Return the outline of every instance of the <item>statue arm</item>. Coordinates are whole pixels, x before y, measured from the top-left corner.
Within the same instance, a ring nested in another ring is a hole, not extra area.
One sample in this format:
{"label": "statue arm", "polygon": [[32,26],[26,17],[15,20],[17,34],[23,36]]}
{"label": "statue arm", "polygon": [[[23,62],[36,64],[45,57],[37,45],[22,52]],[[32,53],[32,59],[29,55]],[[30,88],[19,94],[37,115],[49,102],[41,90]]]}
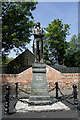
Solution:
{"label": "statue arm", "polygon": [[33,28],[32,31],[33,35],[38,35],[39,37],[39,33],[36,32],[36,29]]}
{"label": "statue arm", "polygon": [[34,27],[32,30],[32,34],[34,35],[35,34]]}
{"label": "statue arm", "polygon": [[40,28],[40,31],[42,32],[37,32],[37,30],[33,28],[32,31],[33,35],[37,36],[42,37],[44,36],[44,32],[42,28]]}

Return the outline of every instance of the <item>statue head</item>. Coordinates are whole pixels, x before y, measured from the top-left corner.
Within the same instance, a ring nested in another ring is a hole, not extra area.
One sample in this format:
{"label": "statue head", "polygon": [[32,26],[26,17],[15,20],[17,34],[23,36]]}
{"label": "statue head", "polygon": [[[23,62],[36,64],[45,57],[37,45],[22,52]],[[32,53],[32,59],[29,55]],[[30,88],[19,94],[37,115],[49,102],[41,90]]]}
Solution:
{"label": "statue head", "polygon": [[37,22],[36,24],[36,28],[37,26],[40,27],[40,22]]}

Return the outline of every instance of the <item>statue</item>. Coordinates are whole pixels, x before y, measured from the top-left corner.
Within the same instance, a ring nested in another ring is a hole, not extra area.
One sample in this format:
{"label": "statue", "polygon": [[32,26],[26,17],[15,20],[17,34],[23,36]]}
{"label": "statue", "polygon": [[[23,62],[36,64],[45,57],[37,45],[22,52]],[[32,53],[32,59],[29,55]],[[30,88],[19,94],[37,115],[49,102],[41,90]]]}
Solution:
{"label": "statue", "polygon": [[42,38],[44,35],[43,29],[40,27],[40,22],[37,22],[35,28],[32,29],[32,32],[34,36],[33,47],[33,52],[35,56],[35,62],[37,62],[37,55],[39,55],[39,62],[41,62],[41,59],[43,55],[43,42]]}

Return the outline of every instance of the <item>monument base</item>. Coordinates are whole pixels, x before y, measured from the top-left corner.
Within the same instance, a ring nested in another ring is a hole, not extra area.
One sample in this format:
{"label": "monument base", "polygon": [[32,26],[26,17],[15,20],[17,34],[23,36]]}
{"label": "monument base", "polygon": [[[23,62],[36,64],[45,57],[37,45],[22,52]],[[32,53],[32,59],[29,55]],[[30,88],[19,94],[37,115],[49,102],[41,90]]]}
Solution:
{"label": "monument base", "polygon": [[45,104],[49,105],[47,104],[52,104],[52,101],[50,100],[50,96],[30,96],[29,101],[30,104],[31,102],[31,105],[38,105],[42,104],[47,105]]}
{"label": "monument base", "polygon": [[29,102],[31,102],[33,104],[50,104],[51,102],[51,101],[48,91],[48,86],[46,78],[46,64],[44,63],[33,63],[32,67],[33,75],[31,86],[31,94],[29,98]]}
{"label": "monument base", "polygon": [[19,99],[18,103],[17,101],[15,108],[17,113],[18,112],[43,112],[48,111],[46,112],[51,111],[59,111],[66,110],[70,110],[70,108],[63,103],[59,101],[60,102],[53,103],[50,105],[35,105],[33,106],[32,104],[32,106],[27,103],[29,102],[28,99]]}

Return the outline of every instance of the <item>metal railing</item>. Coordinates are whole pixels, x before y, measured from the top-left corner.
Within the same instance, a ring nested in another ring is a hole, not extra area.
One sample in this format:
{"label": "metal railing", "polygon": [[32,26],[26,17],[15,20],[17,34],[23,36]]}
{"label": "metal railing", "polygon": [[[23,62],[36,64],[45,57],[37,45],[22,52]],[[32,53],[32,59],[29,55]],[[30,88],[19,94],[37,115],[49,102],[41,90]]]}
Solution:
{"label": "metal railing", "polygon": [[[62,100],[66,100],[67,102],[71,104],[74,105],[75,108],[78,108],[78,99],[77,99],[78,92],[77,92],[77,86],[75,84],[73,85],[73,90],[71,94],[66,94],[67,95],[63,94],[63,92],[61,91],[61,89],[59,88],[58,82],[55,82],[55,87],[53,89],[48,92],[51,92],[52,91],[55,90],[56,94],[55,97],[57,99],[57,101],[62,101]],[[18,82],[17,83],[15,83],[15,96],[13,97],[13,94],[12,95],[10,95],[10,86],[6,86],[6,94],[4,96],[5,97],[5,105],[4,105],[4,115],[9,115],[9,104],[11,99],[14,99],[17,98],[18,101],[18,90],[19,90],[19,88],[18,88]],[[69,99],[73,99],[74,102],[72,103],[69,101]],[[61,96],[59,96],[59,93],[61,94]],[[31,104],[31,103],[27,102],[28,104]],[[29,95],[30,93],[26,92]],[[26,101],[22,101],[22,102],[26,102]],[[25,91],[22,90],[24,93]],[[53,103],[53,101],[52,102]],[[20,89],[21,90],[21,89]],[[21,101],[21,100],[20,100]],[[56,102],[56,101],[55,101]]]}

